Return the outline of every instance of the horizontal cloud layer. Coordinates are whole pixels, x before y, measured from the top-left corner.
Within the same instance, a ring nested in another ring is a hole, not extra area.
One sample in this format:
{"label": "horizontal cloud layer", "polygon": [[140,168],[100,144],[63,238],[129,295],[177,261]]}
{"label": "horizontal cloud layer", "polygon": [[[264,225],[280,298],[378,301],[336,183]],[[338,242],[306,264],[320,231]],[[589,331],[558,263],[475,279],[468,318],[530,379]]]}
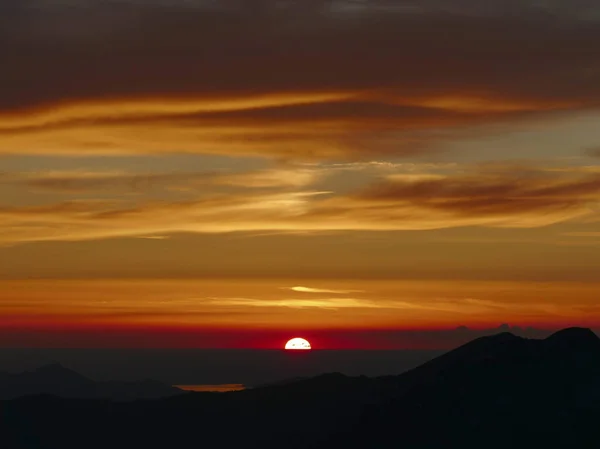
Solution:
{"label": "horizontal cloud layer", "polygon": [[546,112],[597,108],[600,104],[600,89],[597,82],[599,71],[600,27],[595,9],[584,2],[571,3],[567,9],[554,2],[466,2],[450,6],[441,1],[316,2],[240,1],[212,2],[70,2],[3,2],[0,12],[0,51],[3,55],[3,69],[0,78],[0,153],[110,154],[187,152],[241,154],[310,158],[364,157],[365,153],[412,154],[435,138],[419,131],[530,117]]}
{"label": "horizontal cloud layer", "polygon": [[[594,325],[599,309],[597,302],[598,283],[524,282],[503,282],[366,280],[356,279],[321,284],[333,289],[365,290],[354,298],[289,293],[282,299],[280,280],[237,279],[235,283],[221,280],[160,280],[155,278],[142,280],[42,280],[2,281],[0,292],[0,346],[20,334],[21,341],[35,341],[44,347],[58,333],[71,334],[69,344],[87,342],[86,337],[95,334],[95,341],[110,346],[110,342],[126,345],[152,335],[151,341],[161,347],[171,340],[173,346],[206,345],[220,346],[231,334],[248,333],[249,340],[262,334],[281,333],[281,338],[269,337],[271,347],[278,347],[299,331],[319,348],[329,346],[320,336],[335,335],[350,348],[400,346],[415,347],[421,333],[423,337],[436,328],[439,335],[431,341],[445,342],[444,337],[476,338],[483,328],[502,322],[513,322],[525,327],[534,323],[544,327],[558,327],[567,324]],[[532,332],[532,329],[504,326],[493,331]],[[565,296],[571,298],[567,308],[564,303]],[[237,343],[245,346],[247,338]]]}
{"label": "horizontal cloud layer", "polygon": [[174,191],[189,191],[200,190],[209,186],[213,188],[217,187],[266,189],[275,188],[299,188],[313,183],[322,175],[318,170],[283,168],[281,169],[271,169],[249,172],[220,172],[216,171],[198,172],[185,172],[134,174],[125,172],[77,171],[49,171],[38,173],[0,173],[0,185],[13,185],[33,189],[38,192],[58,192],[74,194],[97,193],[105,195],[111,193],[148,193],[155,189],[164,189]]}
{"label": "horizontal cloud layer", "polygon": [[[575,219],[597,219],[597,206],[600,200],[600,176],[588,167],[584,170],[564,171],[530,167],[488,165],[481,167],[466,167],[452,172],[393,174],[355,192],[343,193],[315,189],[313,183],[322,175],[308,170],[294,175],[284,171],[266,171],[232,175],[207,175],[199,180],[206,185],[233,184],[234,191],[199,190],[195,175],[184,175],[181,179],[171,175],[158,175],[141,178],[163,182],[173,182],[180,188],[196,186],[191,199],[137,201],[132,203],[121,197],[81,200],[34,206],[4,207],[0,209],[0,241],[15,242],[38,240],[81,240],[123,236],[150,236],[181,232],[215,233],[249,231],[411,230],[472,226],[505,227],[538,227]],[[25,181],[40,188],[84,189],[98,186],[121,185],[132,180],[109,175],[105,178],[99,177],[70,179],[46,177]]]}

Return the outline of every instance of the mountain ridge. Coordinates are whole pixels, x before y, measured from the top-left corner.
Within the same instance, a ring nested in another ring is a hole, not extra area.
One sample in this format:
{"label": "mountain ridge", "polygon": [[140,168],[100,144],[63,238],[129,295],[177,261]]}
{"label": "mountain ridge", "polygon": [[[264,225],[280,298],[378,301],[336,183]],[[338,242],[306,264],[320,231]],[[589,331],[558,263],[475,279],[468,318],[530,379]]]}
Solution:
{"label": "mountain ridge", "polygon": [[92,399],[132,400],[141,399],[156,399],[185,393],[177,388],[163,384],[157,381],[147,380],[135,382],[119,382],[115,381],[99,382],[94,381],[58,363],[51,363],[32,370],[19,373],[6,373],[0,372],[0,400],[13,399],[24,396],[47,395],[69,398]]}
{"label": "mountain ridge", "polygon": [[[88,449],[188,447],[191,441],[207,447],[273,449],[361,449],[366,448],[389,449],[403,447],[414,449],[507,449],[554,448],[585,449],[595,447],[600,439],[600,349],[597,335],[580,328],[571,328],[558,332],[543,340],[528,339],[505,333],[477,339],[403,374],[373,378],[330,373],[291,382],[226,393],[190,393],[162,399],[116,403],[54,397],[29,397],[0,402],[4,420],[0,420],[0,433],[6,441],[18,442],[7,447],[11,449],[47,448],[80,449],[83,440]],[[55,432],[69,422],[69,432]]]}

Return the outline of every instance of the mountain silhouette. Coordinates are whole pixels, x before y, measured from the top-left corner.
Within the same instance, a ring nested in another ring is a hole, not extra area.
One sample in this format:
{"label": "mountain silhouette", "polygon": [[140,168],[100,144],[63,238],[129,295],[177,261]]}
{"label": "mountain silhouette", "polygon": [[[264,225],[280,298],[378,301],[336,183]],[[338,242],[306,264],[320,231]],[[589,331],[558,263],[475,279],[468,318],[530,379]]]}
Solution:
{"label": "mountain silhouette", "polygon": [[552,348],[563,351],[565,350],[572,351],[576,353],[590,351],[600,351],[600,338],[593,332],[589,329],[585,328],[574,328],[570,328],[559,331],[547,338],[544,342],[547,348]]}
{"label": "mountain silhouette", "polygon": [[[501,449],[596,448],[600,438],[600,339],[589,329],[571,328],[556,333],[544,340],[532,340],[505,333],[477,339],[403,374],[375,378],[346,376],[340,373],[331,373],[229,393],[188,393],[157,400],[118,402],[33,396],[0,402],[0,434],[7,449],[36,448],[151,448],[180,447],[332,449],[387,448],[428,449]],[[86,382],[74,373],[53,365],[40,370],[48,378],[68,380],[70,385]]]}
{"label": "mountain silhouette", "polygon": [[432,360],[400,376],[399,379],[406,388],[430,382],[437,383],[452,379],[456,380],[480,376],[484,374],[494,377],[507,375],[511,373],[522,377],[526,372],[548,369],[573,368],[572,363],[587,361],[592,364],[597,363],[600,355],[600,338],[589,329],[575,328],[568,328],[555,333],[543,340],[526,339],[507,332],[479,338]]}
{"label": "mountain silhouette", "polygon": [[31,395],[50,395],[68,398],[100,398],[118,400],[127,400],[157,398],[161,398],[183,393],[182,390],[154,381],[148,380],[137,382],[96,382],[74,371],[56,363],[43,366],[34,370],[15,374],[11,373],[0,373],[0,399],[11,399]]}
{"label": "mountain silhouette", "polygon": [[[571,328],[557,332],[544,340],[525,339],[508,333],[479,338],[391,380],[398,386],[396,392],[385,405],[370,409],[362,423],[370,429],[368,438],[361,432],[354,432],[351,438],[344,442],[347,448],[376,443],[376,447],[387,447],[390,442],[401,443],[394,431],[396,423],[401,422],[412,430],[403,435],[402,442],[410,447],[448,447],[443,440],[452,441],[455,447],[586,447],[598,434],[594,427],[584,425],[591,416],[600,417],[600,339],[589,329]],[[433,424],[437,432],[431,433],[427,428]],[[494,435],[494,440],[489,442],[489,435]],[[560,440],[565,446],[557,445]]]}

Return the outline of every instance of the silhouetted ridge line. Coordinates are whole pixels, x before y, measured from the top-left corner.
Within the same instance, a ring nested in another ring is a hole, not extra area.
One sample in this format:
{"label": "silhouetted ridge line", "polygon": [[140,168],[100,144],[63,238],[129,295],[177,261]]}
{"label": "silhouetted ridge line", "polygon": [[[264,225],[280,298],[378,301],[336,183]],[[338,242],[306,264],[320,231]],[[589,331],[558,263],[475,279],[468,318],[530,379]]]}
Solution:
{"label": "silhouetted ridge line", "polygon": [[[330,373],[293,382],[222,394],[191,393],[153,401],[113,402],[64,399],[53,397],[30,397],[0,403],[0,434],[9,449],[47,448],[80,449],[83,440],[87,449],[113,449],[185,447],[196,441],[201,447],[268,449],[362,449],[366,448],[389,449],[405,448],[416,449],[506,449],[557,448],[580,449],[597,447],[600,436],[600,349],[597,336],[587,329],[572,328],[561,331],[543,340],[525,339],[509,333],[503,333],[474,340],[405,374],[375,378],[346,376],[340,373]],[[69,431],[56,431],[64,428],[69,423]]]}
{"label": "silhouetted ridge line", "polygon": [[545,342],[550,345],[576,349],[589,348],[593,348],[600,349],[600,339],[591,329],[585,328],[574,327],[572,328],[568,328],[557,332],[546,338]]}
{"label": "silhouetted ridge line", "polygon": [[59,363],[54,363],[52,364],[42,366],[36,369],[31,372],[33,375],[45,378],[48,380],[59,380],[65,382],[82,382],[88,383],[93,381],[71,369],[65,367]]}
{"label": "silhouetted ridge line", "polygon": [[7,373],[0,373],[0,399],[9,399],[34,395],[51,395],[68,398],[99,398],[119,400],[128,400],[154,398],[161,398],[183,393],[182,390],[149,379],[138,382],[96,382],[58,363],[53,363],[33,370],[15,374]]}

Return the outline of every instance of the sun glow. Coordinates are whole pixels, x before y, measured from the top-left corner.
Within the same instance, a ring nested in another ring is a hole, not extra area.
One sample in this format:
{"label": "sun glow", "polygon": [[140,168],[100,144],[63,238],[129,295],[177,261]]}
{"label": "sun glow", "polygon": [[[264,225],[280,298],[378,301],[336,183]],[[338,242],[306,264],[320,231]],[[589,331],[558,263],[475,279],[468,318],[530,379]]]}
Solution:
{"label": "sun glow", "polygon": [[311,347],[310,343],[306,340],[302,338],[293,338],[286,343],[285,348],[287,350],[309,350],[312,348]]}

